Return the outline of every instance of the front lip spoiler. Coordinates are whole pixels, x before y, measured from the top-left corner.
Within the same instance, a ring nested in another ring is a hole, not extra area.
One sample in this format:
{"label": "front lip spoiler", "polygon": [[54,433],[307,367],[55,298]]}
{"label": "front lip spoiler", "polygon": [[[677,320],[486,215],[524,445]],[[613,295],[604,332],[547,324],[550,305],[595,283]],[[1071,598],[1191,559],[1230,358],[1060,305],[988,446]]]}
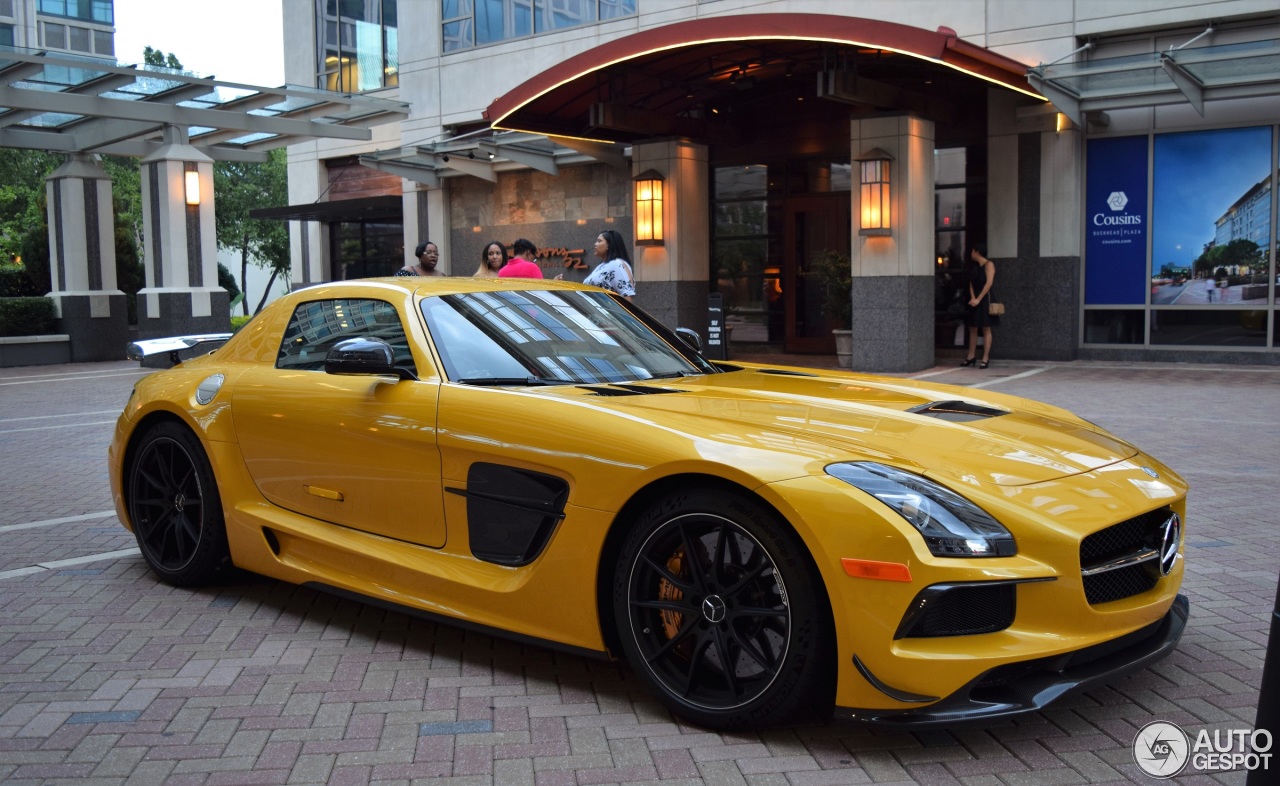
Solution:
{"label": "front lip spoiler", "polygon": [[[1050,658],[1010,664],[1002,668],[1025,666],[1035,668],[1035,672],[997,687],[981,686],[994,671],[985,673],[948,697],[926,707],[909,710],[871,710],[837,707],[835,713],[838,718],[872,724],[906,727],[944,726],[1006,718],[1040,710],[1069,691],[1086,689],[1114,680],[1158,661],[1173,651],[1184,632],[1189,614],[1189,601],[1185,595],[1178,594],[1164,617],[1148,629],[1140,640],[1121,649],[1077,665],[1055,670],[1051,664],[1061,659],[1088,653],[1088,649]],[[1105,642],[1094,647],[1106,649],[1111,643]]]}

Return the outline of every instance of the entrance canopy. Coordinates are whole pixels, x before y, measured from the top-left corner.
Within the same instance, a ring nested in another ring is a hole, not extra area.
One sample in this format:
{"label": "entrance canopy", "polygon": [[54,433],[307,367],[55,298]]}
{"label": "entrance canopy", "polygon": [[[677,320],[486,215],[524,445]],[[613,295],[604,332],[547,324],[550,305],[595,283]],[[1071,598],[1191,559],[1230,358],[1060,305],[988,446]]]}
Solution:
{"label": "entrance canopy", "polygon": [[265,161],[267,150],[314,138],[331,138],[366,141],[373,138],[368,126],[408,117],[409,106],[405,103],[296,86],[270,88],[220,81],[158,66],[128,66],[97,59],[43,51],[0,47],[0,147],[36,149],[64,153],[95,153],[142,157],[160,147],[165,126],[184,127],[191,145],[215,160]]}
{"label": "entrance canopy", "polygon": [[1280,39],[1173,49],[1127,56],[1043,65],[1031,69],[1028,77],[1031,83],[1078,124],[1083,125],[1089,114],[1118,109],[1190,103],[1202,116],[1207,101],[1280,95]]}
{"label": "entrance canopy", "polygon": [[531,78],[490,104],[484,117],[495,128],[608,142],[625,142],[673,134],[701,139],[716,135],[717,125],[772,122],[773,116],[749,113],[807,97],[832,99],[872,112],[904,109],[943,120],[949,112],[962,111],[961,100],[978,86],[998,85],[1044,101],[1026,80],[1027,65],[962,40],[946,27],[933,31],[877,20],[819,14],[747,14],[702,18],[646,30],[608,43],[568,59]]}

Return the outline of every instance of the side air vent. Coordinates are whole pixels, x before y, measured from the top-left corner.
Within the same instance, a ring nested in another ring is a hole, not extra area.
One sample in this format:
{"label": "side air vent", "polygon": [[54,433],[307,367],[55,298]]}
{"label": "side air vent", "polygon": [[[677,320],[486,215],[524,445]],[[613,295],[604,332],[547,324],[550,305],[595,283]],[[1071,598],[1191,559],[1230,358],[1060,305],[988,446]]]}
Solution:
{"label": "side air vent", "polygon": [[472,554],[480,560],[508,566],[521,566],[529,564],[539,556],[562,518],[569,491],[567,482],[555,476],[514,467],[476,461],[468,470],[466,489],[447,487],[446,491],[466,497],[468,537]]}
{"label": "side air vent", "polygon": [[585,385],[579,386],[583,389],[590,391],[596,395],[603,396],[623,396],[657,394],[674,393],[682,393],[687,391],[677,389],[654,387],[639,385],[629,385],[618,383],[613,385],[603,386]]}
{"label": "side air vent", "polygon": [[954,422],[966,422],[1005,415],[1009,413],[1004,410],[959,400],[933,402],[912,408],[906,411]]}

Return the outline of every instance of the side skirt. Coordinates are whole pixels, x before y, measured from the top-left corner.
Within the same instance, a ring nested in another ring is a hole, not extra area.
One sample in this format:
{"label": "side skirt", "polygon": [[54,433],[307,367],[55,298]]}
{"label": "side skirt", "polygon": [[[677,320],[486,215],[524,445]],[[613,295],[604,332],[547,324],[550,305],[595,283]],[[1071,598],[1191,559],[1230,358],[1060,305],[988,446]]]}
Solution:
{"label": "side skirt", "polygon": [[305,582],[302,586],[363,604],[376,607],[421,619],[520,643],[536,646],[594,660],[607,661],[614,660],[608,652],[590,649],[517,633],[388,601],[319,582]]}

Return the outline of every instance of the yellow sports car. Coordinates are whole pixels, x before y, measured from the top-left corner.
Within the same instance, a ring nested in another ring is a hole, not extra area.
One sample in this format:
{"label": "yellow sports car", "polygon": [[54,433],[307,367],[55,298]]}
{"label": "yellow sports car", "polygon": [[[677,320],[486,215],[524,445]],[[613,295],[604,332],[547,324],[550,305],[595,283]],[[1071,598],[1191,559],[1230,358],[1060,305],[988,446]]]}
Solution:
{"label": "yellow sports car", "polygon": [[217,350],[139,380],[118,422],[109,456],[116,508],[155,574],[172,585],[197,585],[231,566],[574,652],[624,659],[672,712],[701,725],[722,729],[766,725],[812,712],[881,723],[929,725],[1007,716],[1040,708],[1068,690],[1101,683],[1160,659],[1176,646],[1189,611],[1180,587],[1186,484],[1169,468],[1098,427],[1056,407],[993,392],[893,378],[703,359],[689,339],[608,292],[562,281],[405,278],[326,283],[278,299]]}

